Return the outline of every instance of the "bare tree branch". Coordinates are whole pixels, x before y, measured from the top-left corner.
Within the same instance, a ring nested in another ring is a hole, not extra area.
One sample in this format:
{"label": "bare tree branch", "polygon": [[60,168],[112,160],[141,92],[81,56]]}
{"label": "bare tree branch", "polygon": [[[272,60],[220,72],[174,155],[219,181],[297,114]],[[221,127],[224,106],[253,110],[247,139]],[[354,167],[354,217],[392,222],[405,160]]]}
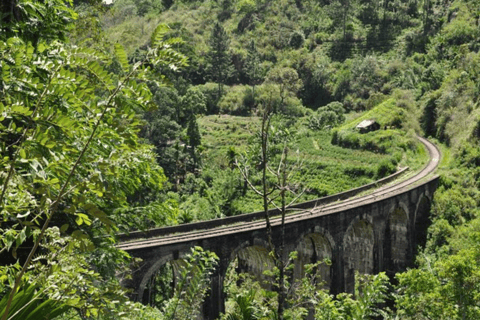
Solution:
{"label": "bare tree branch", "polygon": [[301,193],[297,195],[287,206],[288,207],[294,204],[304,193],[305,189],[303,190],[301,191],[303,192],[299,192]]}

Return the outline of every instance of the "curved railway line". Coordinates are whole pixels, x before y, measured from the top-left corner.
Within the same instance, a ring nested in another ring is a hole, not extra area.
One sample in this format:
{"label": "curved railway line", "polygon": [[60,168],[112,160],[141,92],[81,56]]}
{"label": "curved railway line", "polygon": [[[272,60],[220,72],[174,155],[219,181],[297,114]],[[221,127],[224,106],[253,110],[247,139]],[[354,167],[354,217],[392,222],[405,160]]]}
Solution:
{"label": "curved railway line", "polygon": [[[309,209],[303,209],[287,215],[285,218],[285,224],[293,223],[300,220],[306,220],[323,215],[333,214],[346,209],[352,208],[377,201],[413,188],[416,184],[432,173],[438,167],[441,154],[438,148],[427,140],[419,136],[418,138],[428,150],[430,157],[429,162],[425,165],[421,171],[407,179],[391,184],[383,186],[368,194],[354,197],[348,199],[327,204]],[[244,232],[266,228],[264,220],[239,222],[232,225],[228,225],[167,235],[159,237],[128,242],[121,243],[116,247],[128,251],[133,251],[146,248],[185,242],[216,237],[222,235]],[[281,217],[271,217],[271,223],[273,227],[281,225]]]}

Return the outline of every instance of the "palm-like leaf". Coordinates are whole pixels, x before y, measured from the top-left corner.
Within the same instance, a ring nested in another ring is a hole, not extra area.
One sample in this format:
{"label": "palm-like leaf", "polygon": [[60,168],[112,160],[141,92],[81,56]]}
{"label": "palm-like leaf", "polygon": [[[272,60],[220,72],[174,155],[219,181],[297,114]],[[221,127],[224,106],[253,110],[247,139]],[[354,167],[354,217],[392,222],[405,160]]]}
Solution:
{"label": "palm-like leaf", "polygon": [[[54,300],[46,298],[43,296],[42,292],[38,292],[36,286],[29,284],[25,284],[23,288],[17,292],[12,301],[11,306],[8,312],[8,320],[29,320],[52,319],[62,314],[68,310],[71,307]],[[0,314],[2,315],[5,313],[8,296],[6,294],[0,302]]]}

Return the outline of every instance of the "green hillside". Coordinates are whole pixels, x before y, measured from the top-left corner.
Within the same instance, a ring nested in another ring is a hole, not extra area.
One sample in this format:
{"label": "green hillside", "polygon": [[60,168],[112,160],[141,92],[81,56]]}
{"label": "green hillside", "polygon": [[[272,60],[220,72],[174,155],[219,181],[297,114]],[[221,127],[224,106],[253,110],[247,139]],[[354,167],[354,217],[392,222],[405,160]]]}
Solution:
{"label": "green hillside", "polygon": [[[134,259],[115,247],[115,233],[224,217],[262,209],[263,199],[252,189],[271,188],[270,197],[280,200],[283,189],[303,193],[300,201],[336,193],[368,183],[409,165],[411,172],[422,168],[428,156],[415,137],[420,134],[436,142],[442,150],[439,187],[433,198],[427,240],[417,251],[413,268],[389,278],[384,274],[356,277],[359,281],[356,294],[332,295],[317,282],[309,282],[320,268],[311,265],[312,278],[305,277],[302,285],[292,286],[281,248],[269,248],[276,268],[268,290],[251,279],[232,272],[225,276],[227,314],[221,319],[306,319],[310,309],[315,319],[480,319],[480,270],[480,106],[480,2],[476,0],[374,0],[116,0],[108,5],[99,0],[5,0],[0,3],[0,311],[0,319],[189,319],[199,312],[210,285],[208,275],[214,271],[215,255],[196,249],[188,261],[176,260],[162,267],[147,286],[154,294],[149,308],[130,301],[120,282],[124,283]],[[287,186],[280,186],[275,173],[285,167],[293,168]],[[375,120],[379,130],[362,133],[355,127],[363,120]],[[288,193],[287,202],[296,196]]]}

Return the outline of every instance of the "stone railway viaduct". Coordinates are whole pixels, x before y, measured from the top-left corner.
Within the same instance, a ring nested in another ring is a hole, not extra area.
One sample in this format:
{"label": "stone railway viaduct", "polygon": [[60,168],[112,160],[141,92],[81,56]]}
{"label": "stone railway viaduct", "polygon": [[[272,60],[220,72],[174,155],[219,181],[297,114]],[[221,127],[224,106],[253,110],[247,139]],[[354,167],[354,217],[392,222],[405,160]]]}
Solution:
{"label": "stone railway viaduct", "polygon": [[[400,182],[392,181],[400,172],[370,185],[336,195],[297,205],[297,212],[287,216],[285,227],[285,252],[298,251],[298,258],[294,270],[294,277],[299,278],[303,273],[303,264],[329,258],[332,262],[331,266],[321,265],[319,272],[332,293],[353,292],[355,271],[371,274],[386,271],[389,275],[411,266],[417,245],[425,243],[431,201],[438,184],[438,176],[432,176],[440,157],[438,149],[423,138],[419,138],[426,146],[430,154],[430,161],[420,172]],[[119,247],[127,251],[133,256],[143,258],[142,266],[134,272],[133,278],[127,285],[133,288],[137,301],[149,301],[148,293],[145,289],[150,279],[162,265],[181,258],[190,252],[190,247],[197,246],[215,252],[220,259],[219,264],[211,279],[211,291],[205,303],[205,315],[207,319],[216,319],[224,309],[223,279],[230,264],[237,257],[240,270],[259,274],[267,264],[273,265],[268,256],[265,222],[261,220],[263,213],[253,213],[229,218],[153,230],[143,233],[133,233],[119,237],[122,242]],[[274,243],[279,244],[279,219],[272,219]],[[373,187],[378,187],[367,195],[357,195]]]}

